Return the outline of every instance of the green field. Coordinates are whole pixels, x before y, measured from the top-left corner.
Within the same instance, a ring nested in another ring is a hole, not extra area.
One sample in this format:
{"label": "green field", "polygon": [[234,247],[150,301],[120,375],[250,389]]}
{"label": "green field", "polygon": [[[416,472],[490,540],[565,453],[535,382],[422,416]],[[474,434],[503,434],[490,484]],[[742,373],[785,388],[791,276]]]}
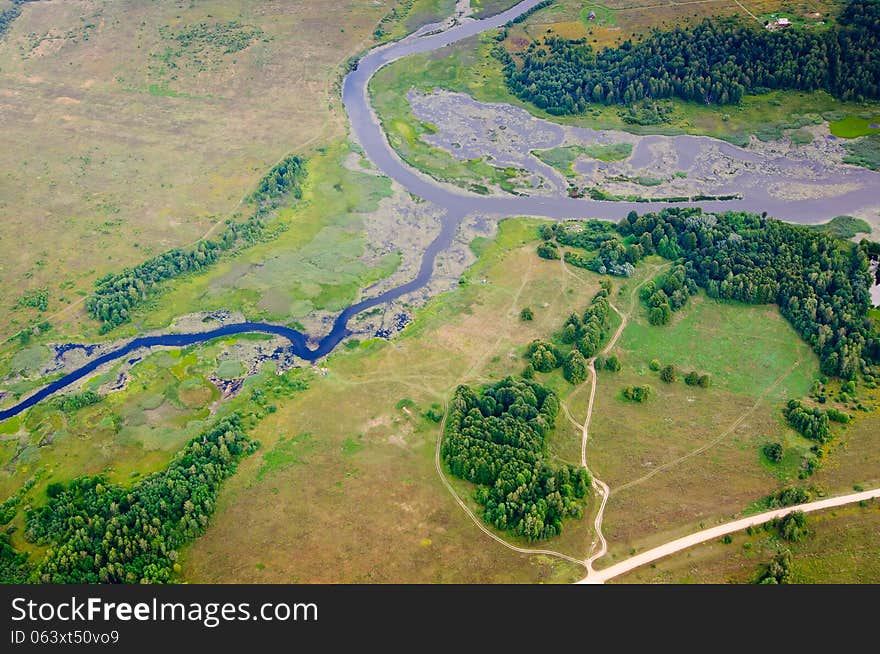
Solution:
{"label": "green field", "polygon": [[577,145],[558,147],[546,150],[536,150],[531,153],[545,163],[553,167],[567,177],[575,177],[573,165],[578,158],[582,156],[603,161],[617,161],[628,158],[632,151],[632,145],[627,143],[619,143],[611,145]]}
{"label": "green field", "polygon": [[503,12],[517,4],[520,0],[471,0],[471,7],[476,18],[482,18],[494,15]]}
{"label": "green field", "polygon": [[864,220],[850,216],[837,216],[828,222],[813,226],[811,227],[816,230],[826,232],[842,239],[852,239],[860,235],[870,235],[872,230],[871,225]]}
{"label": "green field", "polygon": [[[593,469],[612,489],[605,515],[605,534],[609,541],[609,555],[600,565],[608,565],[633,550],[669,540],[691,529],[707,526],[742,511],[753,499],[767,494],[780,484],[795,479],[811,444],[786,426],[780,409],[789,398],[805,396],[818,372],[818,359],[773,306],[756,306],[717,302],[701,295],[693,298],[666,327],[648,325],[645,308],[639,304],[613,353],[619,357],[623,370],[614,374],[601,374],[587,455]],[[779,465],[769,466],[760,454],[762,445],[773,440],[785,443],[786,456]],[[647,385],[653,389],[647,404],[626,402],[621,395],[623,387]],[[679,369],[678,382],[665,384],[649,365],[656,358],[662,365],[673,364]],[[685,385],[681,377],[691,370],[712,376],[709,389]],[[635,278],[618,302],[625,306],[631,293]]]}
{"label": "green field", "polygon": [[880,126],[876,126],[880,121],[880,116],[873,116],[869,118],[858,116],[848,116],[844,118],[830,123],[829,127],[832,134],[839,137],[850,139],[880,133]]}

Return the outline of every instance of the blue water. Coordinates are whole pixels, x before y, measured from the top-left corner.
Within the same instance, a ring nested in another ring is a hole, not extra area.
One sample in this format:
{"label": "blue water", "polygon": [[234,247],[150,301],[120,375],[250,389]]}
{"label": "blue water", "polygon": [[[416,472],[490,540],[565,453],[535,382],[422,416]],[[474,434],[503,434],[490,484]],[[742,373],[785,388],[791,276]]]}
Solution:
{"label": "blue water", "polygon": [[343,310],[334,322],[332,329],[313,349],[308,346],[308,335],[286,326],[256,322],[246,322],[226,325],[210,331],[181,334],[173,334],[139,337],[116,349],[95,358],[76,370],[47,385],[14,406],[0,411],[0,422],[17,415],[48,397],[86,377],[103,365],[121,358],[139,349],[159,346],[172,347],[184,347],[221,337],[245,333],[264,333],[285,337],[290,343],[292,353],[307,361],[314,361],[327,355],[345,338],[352,333],[348,328],[348,321],[357,314],[374,306],[386,303],[421,288],[430,280],[436,255],[451,245],[460,217],[447,215],[443,218],[441,232],[425,251],[418,274],[413,280],[374,297],[356,303]]}

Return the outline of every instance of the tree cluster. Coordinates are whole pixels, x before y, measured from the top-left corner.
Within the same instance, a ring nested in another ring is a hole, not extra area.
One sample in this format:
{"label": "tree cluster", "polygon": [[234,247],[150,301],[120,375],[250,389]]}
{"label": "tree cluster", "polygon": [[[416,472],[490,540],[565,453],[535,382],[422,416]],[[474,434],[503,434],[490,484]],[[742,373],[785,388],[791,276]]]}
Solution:
{"label": "tree cluster", "polygon": [[880,332],[867,315],[870,308],[868,261],[864,249],[817,231],[758,215],[740,212],[731,212],[718,215],[705,214],[698,208],[669,208],[657,213],[647,213],[637,217],[633,211],[617,226],[620,232],[650,243],[658,253],[668,258],[682,259],[686,275],[685,284],[690,288],[690,281],[705,289],[710,297],[735,300],[752,304],[776,303],[783,314],[819,356],[823,373],[850,379],[869,365],[880,361]]}
{"label": "tree cluster", "polygon": [[[531,342],[525,353],[530,363],[525,374],[528,379],[534,371],[548,373],[562,365],[565,379],[576,385],[586,380],[588,369],[587,359],[594,356],[607,336],[608,328],[609,306],[607,296],[608,291],[604,288],[595,294],[582,316],[572,313],[567,319],[557,337],[563,344],[575,346],[568,352],[552,343],[537,339]],[[613,365],[619,365],[615,357]]]}
{"label": "tree cluster", "polygon": [[792,558],[789,550],[784,549],[777,553],[767,568],[757,581],[758,584],[787,584],[791,582],[791,568]]}
{"label": "tree cluster", "polygon": [[807,526],[807,519],[805,514],[801,511],[794,511],[781,518],[778,518],[768,523],[769,527],[777,529],[780,536],[784,539],[790,542],[799,542],[808,536],[810,532]]}
{"label": "tree cluster", "polygon": [[541,229],[541,235],[544,240],[538,246],[538,255],[546,259],[559,259],[559,250],[554,238],[560,245],[577,248],[591,252],[595,252],[595,256],[586,256],[578,252],[566,251],[563,260],[570,265],[604,274],[620,276],[630,276],[634,270],[634,266],[645,254],[644,248],[638,243],[623,243],[612,223],[596,220],[574,221],[545,225]]}
{"label": "tree cluster", "polygon": [[800,486],[788,486],[781,489],[774,494],[768,497],[768,506],[772,509],[798,505],[810,502],[813,498],[813,493],[810,489]]}
{"label": "tree cluster", "polygon": [[778,442],[766,443],[762,448],[762,451],[766,458],[772,463],[778,463],[784,458],[784,449],[782,444]]}
{"label": "tree cluster", "polygon": [[711,377],[707,374],[701,374],[695,371],[690,371],[685,375],[684,380],[687,385],[694,386],[698,386],[702,388],[708,388],[711,383]]}
{"label": "tree cluster", "polygon": [[18,18],[21,13],[21,6],[28,0],[10,0],[9,6],[0,11],[0,37],[8,30],[15,19]]}
{"label": "tree cluster", "polygon": [[95,391],[83,391],[85,392],[67,394],[56,398],[53,402],[60,410],[66,413],[70,413],[80,409],[97,403],[102,401],[103,397]]}
{"label": "tree cluster", "polygon": [[537,253],[539,257],[549,260],[558,260],[560,257],[557,244],[549,241],[542,241],[537,248]]}
{"label": "tree cluster", "polygon": [[608,335],[609,304],[607,291],[603,289],[592,298],[590,306],[585,310],[582,321],[574,322],[569,318],[569,324],[573,324],[575,337],[573,341],[582,355],[587,358],[593,357],[597,352]]}
{"label": "tree cluster", "polygon": [[32,290],[27,292],[20,297],[16,303],[18,307],[29,307],[37,309],[38,311],[45,312],[48,307],[48,289],[43,288]]}
{"label": "tree cluster", "polygon": [[799,400],[789,400],[784,410],[784,414],[789,424],[797,431],[806,438],[823,443],[831,439],[831,434],[828,415],[820,409],[807,407]]}
{"label": "tree cluster", "polygon": [[478,392],[467,386],[459,386],[451,402],[441,452],[444,461],[453,475],[479,485],[474,498],[484,507],[483,520],[500,530],[509,530],[531,541],[553,537],[561,532],[564,518],[582,516],[582,500],[588,492],[592,481],[586,469],[568,465],[554,466],[547,461],[545,439],[555,423],[560,403],[553,392],[537,383],[509,377]]}
{"label": "tree cluster", "polygon": [[288,196],[298,200],[302,198],[302,189],[301,185],[306,175],[306,161],[298,155],[290,155],[284,159],[270,170],[259,183],[257,189],[251,194],[250,199],[262,208],[277,206],[280,201]]}
{"label": "tree cluster", "polygon": [[236,415],[223,419],[191,441],[164,471],[158,472],[127,488],[107,483],[102,477],[82,477],[55,491],[45,506],[27,512],[25,537],[28,541],[47,547],[45,555],[30,574],[30,580],[41,583],[163,583],[171,580],[179,549],[204,531],[215,506],[217,492],[222,481],[232,473],[239,459],[254,447],[244,433],[240,418]]}
{"label": "tree cluster", "polygon": [[8,534],[4,533],[0,533],[0,583],[7,584],[22,584],[27,583],[32,572],[32,567],[28,560],[27,555],[19,552],[15,550],[10,541]]}
{"label": "tree cluster", "polygon": [[582,113],[590,103],[633,105],[648,100],[674,98],[715,105],[739,104],[743,96],[773,89],[808,91],[823,90],[840,99],[861,101],[880,97],[880,3],[875,0],[852,0],[842,12],[837,23],[824,30],[787,29],[772,32],[734,18],[707,19],[693,27],[680,27],[667,31],[656,30],[640,42],[627,41],[618,46],[596,51],[582,39],[574,41],[552,37],[529,45],[519,63],[503,49],[496,47],[495,54],[503,63],[507,86],[517,96],[553,114]]}
{"label": "tree cluster", "polygon": [[[645,284],[640,292],[640,297],[649,309],[649,322],[653,325],[662,325],[668,323],[674,311],[678,311],[685,306],[689,297],[697,293],[698,288],[694,279],[688,277],[687,268],[683,265],[677,264],[669,272]],[[649,239],[644,239],[646,243],[651,238],[648,233]]]}
{"label": "tree cluster", "polygon": [[643,386],[626,386],[623,391],[623,396],[625,399],[639,403],[644,403],[649,399],[651,392],[651,388],[648,384]]}

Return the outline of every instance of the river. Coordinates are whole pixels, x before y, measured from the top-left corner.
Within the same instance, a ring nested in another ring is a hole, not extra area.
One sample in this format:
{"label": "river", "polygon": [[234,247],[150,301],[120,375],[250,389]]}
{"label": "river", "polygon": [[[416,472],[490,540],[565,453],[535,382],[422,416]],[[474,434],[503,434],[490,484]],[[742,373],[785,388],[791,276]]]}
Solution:
{"label": "river", "polygon": [[[438,25],[424,27],[401,41],[376,48],[361,59],[356,69],[348,74],[343,83],[343,101],[354,135],[369,159],[381,173],[395,180],[409,192],[444,209],[440,233],[424,252],[418,273],[413,280],[374,297],[363,300],[344,309],[336,319],[330,332],[309,348],[310,335],[281,325],[249,322],[228,325],[206,332],[158,335],[138,338],[100,356],[42,388],[12,407],[0,411],[0,421],[19,414],[44,399],[82,379],[102,366],[139,349],[159,346],[182,347],[208,341],[218,337],[251,332],[268,333],[289,339],[293,353],[304,360],[314,361],[330,353],[350,332],[348,322],[358,313],[420,289],[431,280],[436,256],[450,246],[462,219],[471,214],[507,216],[534,216],[554,218],[620,218],[632,209],[641,212],[660,209],[670,205],[661,203],[607,202],[560,197],[486,197],[450,188],[411,168],[400,159],[390,146],[369,101],[368,84],[373,75],[382,67],[403,57],[438,50],[463,39],[502,26],[537,5],[542,0],[525,0],[506,12],[481,20],[466,20],[459,25],[436,33]],[[772,215],[793,222],[816,222],[864,206],[876,197],[876,189],[867,188],[829,200],[785,200],[745,195],[741,200],[698,203],[708,211],[744,210],[757,212],[766,211]]]}

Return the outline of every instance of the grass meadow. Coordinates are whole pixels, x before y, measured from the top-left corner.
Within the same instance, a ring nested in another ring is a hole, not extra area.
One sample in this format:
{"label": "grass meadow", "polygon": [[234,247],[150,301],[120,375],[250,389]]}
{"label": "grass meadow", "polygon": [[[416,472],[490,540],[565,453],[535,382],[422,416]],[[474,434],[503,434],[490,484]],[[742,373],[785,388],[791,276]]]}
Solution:
{"label": "grass meadow", "polygon": [[792,554],[792,583],[809,584],[834,583],[867,584],[880,582],[880,549],[876,548],[880,534],[880,503],[873,502],[860,506],[853,506],[809,514],[808,527],[812,533],[800,543],[786,543],[761,530],[751,535],[744,532],[734,535],[730,544],[717,541],[702,544],[616,578],[610,583],[752,583],[759,577],[780,548],[788,548]]}

